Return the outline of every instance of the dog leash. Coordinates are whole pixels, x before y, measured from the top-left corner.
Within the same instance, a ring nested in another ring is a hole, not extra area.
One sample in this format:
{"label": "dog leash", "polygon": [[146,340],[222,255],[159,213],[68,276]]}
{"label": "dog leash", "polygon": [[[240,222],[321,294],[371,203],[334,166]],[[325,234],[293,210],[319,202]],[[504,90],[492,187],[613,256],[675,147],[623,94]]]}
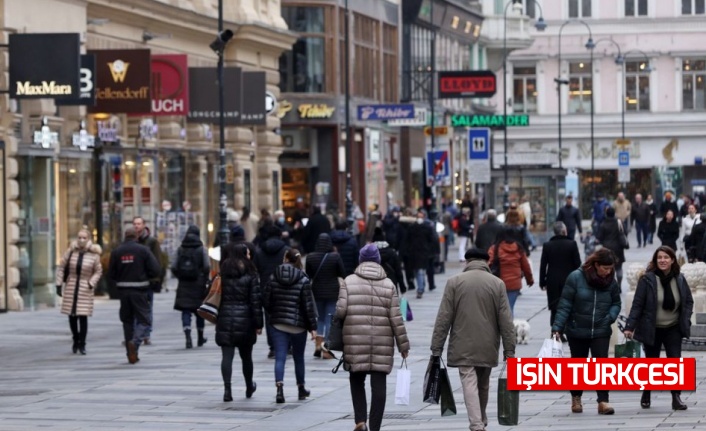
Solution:
{"label": "dog leash", "polygon": [[544,311],[548,309],[548,306],[545,306],[542,308],[529,318],[525,320],[528,322],[538,315]]}

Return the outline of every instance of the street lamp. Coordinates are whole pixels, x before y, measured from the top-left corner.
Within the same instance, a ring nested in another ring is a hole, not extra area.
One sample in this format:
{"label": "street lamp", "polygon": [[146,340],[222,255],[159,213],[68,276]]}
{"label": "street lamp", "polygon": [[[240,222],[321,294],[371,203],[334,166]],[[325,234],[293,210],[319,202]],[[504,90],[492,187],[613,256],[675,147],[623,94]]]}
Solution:
{"label": "street lamp", "polygon": [[[650,64],[650,60],[646,53],[639,49],[633,49],[628,51],[622,55],[623,74],[622,78],[623,82],[623,91],[621,107],[621,139],[625,140],[625,105],[627,100],[626,85],[626,75],[625,77],[626,69],[626,62],[627,56],[633,53],[637,53],[641,54],[644,58],[646,66],[643,71],[648,73],[652,71]],[[639,98],[639,93],[637,97]]]}
{"label": "street lamp", "polygon": [[355,222],[353,214],[353,198],[351,173],[352,167],[352,134],[350,128],[350,57],[349,28],[349,19],[350,21],[348,0],[345,0],[344,33],[344,66],[345,110],[345,135],[346,183],[346,218],[349,230],[352,234],[353,226]]}
{"label": "street lamp", "polygon": [[[504,29],[503,44],[503,133],[504,155],[504,181],[503,208],[506,212],[509,206],[508,162],[507,127],[507,60],[508,56],[507,49],[507,14],[509,6],[512,5],[514,11],[521,13],[523,8],[522,0],[511,0],[505,5],[503,25]],[[540,15],[534,25],[537,31],[544,31],[547,25],[543,17],[543,11],[539,3],[534,2],[535,7],[539,7],[540,11]]]}
{"label": "street lamp", "polygon": [[578,23],[585,26],[589,34],[589,38],[585,45],[586,48],[590,50],[591,56],[590,62],[591,66],[591,110],[590,114],[591,152],[592,189],[593,197],[595,201],[595,190],[594,147],[594,123],[593,88],[594,84],[593,69],[593,51],[595,44],[592,38],[592,32],[590,27],[584,20],[568,20],[561,25],[558,38],[558,69],[557,71],[558,77],[554,80],[557,85],[558,105],[558,138],[559,160],[559,168],[562,169],[562,127],[561,114],[562,108],[561,99],[561,85],[568,85],[571,81],[561,78],[561,39],[563,30],[566,25],[574,23]]}

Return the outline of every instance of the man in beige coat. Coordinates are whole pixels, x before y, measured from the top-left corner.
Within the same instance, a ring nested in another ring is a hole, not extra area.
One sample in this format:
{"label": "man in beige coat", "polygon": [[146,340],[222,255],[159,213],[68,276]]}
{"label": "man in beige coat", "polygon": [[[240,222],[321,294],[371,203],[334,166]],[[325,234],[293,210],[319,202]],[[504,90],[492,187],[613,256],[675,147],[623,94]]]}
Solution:
{"label": "man in beige coat", "polygon": [[483,431],[488,422],[486,414],[491,370],[498,365],[499,344],[502,338],[504,359],[514,357],[516,341],[509,303],[503,281],[492,275],[487,263],[489,256],[483,249],[474,248],[465,252],[466,266],[463,272],[448,281],[441,301],[432,336],[431,350],[433,356],[441,356],[446,340],[450,333],[447,361],[450,367],[459,367],[465,402],[472,431]]}
{"label": "man in beige coat", "polygon": [[626,199],[623,192],[619,192],[616,199],[613,203],[612,206],[615,211],[615,216],[622,224],[623,232],[627,233],[630,224],[629,219],[632,209],[630,201]]}

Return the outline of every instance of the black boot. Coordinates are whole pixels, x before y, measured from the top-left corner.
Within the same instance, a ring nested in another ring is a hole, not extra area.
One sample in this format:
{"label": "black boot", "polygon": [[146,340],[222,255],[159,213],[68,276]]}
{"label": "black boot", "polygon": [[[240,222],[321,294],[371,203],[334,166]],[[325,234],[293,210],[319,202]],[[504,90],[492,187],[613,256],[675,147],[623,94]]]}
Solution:
{"label": "black boot", "polygon": [[277,386],[276,403],[280,404],[281,403],[285,403],[285,399],[283,393],[283,383],[277,383],[276,386]]}
{"label": "black boot", "polygon": [[78,351],[79,344],[77,339],[75,337],[72,346],[72,351],[75,355]]}
{"label": "black boot", "polygon": [[680,397],[680,393],[676,392],[672,392],[672,406],[673,410],[687,410],[687,405],[683,403]]}
{"label": "black boot", "polygon": [[207,340],[204,336],[204,330],[202,329],[198,329],[198,335],[197,346],[200,347],[204,345],[207,341]]}
{"label": "black boot", "polygon": [[651,393],[649,390],[645,390],[642,395],[640,403],[641,407],[644,409],[650,408],[651,404]]}
{"label": "black boot", "polygon": [[231,390],[231,384],[229,383],[225,384],[224,385],[224,390],[223,401],[225,402],[229,402],[233,401]]}
{"label": "black boot", "polygon": [[86,346],[85,343],[80,343],[78,347],[78,349],[81,355],[85,355],[87,354],[86,350]]}
{"label": "black boot", "polygon": [[310,396],[310,391],[306,390],[304,384],[299,384],[298,387],[298,399],[301,400],[306,400],[307,397]]}
{"label": "black boot", "polygon": [[185,329],[184,332],[186,340],[186,349],[190,349],[193,348],[192,340],[191,335],[191,330],[189,329]]}
{"label": "black boot", "polygon": [[256,382],[253,381],[251,385],[247,388],[246,389],[246,398],[251,398],[257,388],[257,386]]}

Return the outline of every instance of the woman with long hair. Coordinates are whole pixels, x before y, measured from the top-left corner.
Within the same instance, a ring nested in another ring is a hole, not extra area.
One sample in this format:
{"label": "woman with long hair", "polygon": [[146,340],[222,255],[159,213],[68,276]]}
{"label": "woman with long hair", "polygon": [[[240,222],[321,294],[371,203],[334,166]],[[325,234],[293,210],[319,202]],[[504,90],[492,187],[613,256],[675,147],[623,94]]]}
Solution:
{"label": "woman with long hair", "polygon": [[[690,338],[691,317],[694,303],[690,288],[680,269],[674,250],[666,246],[660,246],[654,253],[645,273],[638,281],[632,306],[623,332],[627,338],[634,338],[644,344],[645,356],[649,358],[658,358],[663,345],[668,358],[680,358],[682,350],[682,338]],[[686,411],[687,407],[680,398],[681,391],[672,391],[672,409]],[[641,408],[649,408],[651,404],[651,391],[642,391]]]}
{"label": "woman with long hair", "polygon": [[309,278],[303,270],[301,259],[301,253],[295,249],[290,249],[285,253],[283,264],[277,267],[265,286],[263,294],[263,305],[269,316],[269,322],[272,327],[272,340],[275,357],[275,378],[277,390],[276,403],[284,403],[283,384],[286,359],[290,345],[295,366],[295,373],[299,400],[304,400],[311,394],[305,387],[305,369],[304,354],[307,338],[306,331],[310,332],[312,340],[316,339],[317,333],[317,312]]}
{"label": "woman with long hair", "polygon": [[518,244],[520,244],[524,250],[526,255],[530,256],[531,246],[528,232],[525,226],[524,217],[522,213],[520,212],[516,203],[512,203],[505,215],[505,224],[509,231],[516,240]]}
{"label": "woman with long hair", "polygon": [[255,391],[257,386],[253,379],[253,370],[252,351],[258,335],[262,333],[263,321],[260,287],[260,281],[248,247],[244,244],[230,244],[222,248],[222,253],[220,265],[220,280],[222,292],[221,300],[216,327],[216,344],[221,347],[222,354],[221,369],[224,385],[224,392],[223,401],[228,402],[233,400],[231,389],[232,366],[236,347],[240,356],[242,364],[242,370],[246,385],[245,396],[249,399]]}
{"label": "woman with long hair", "polygon": [[522,277],[524,276],[527,282],[528,286],[532,286],[534,282],[532,271],[524,249],[514,231],[513,228],[507,227],[498,234],[495,245],[490,247],[489,252],[489,259],[488,263],[492,267],[497,263],[500,269],[499,278],[501,278],[505,284],[511,311],[514,317],[514,306],[522,288]]}
{"label": "woman with long hair", "polygon": [[102,251],[100,246],[91,242],[91,234],[85,226],[78,233],[76,240],[72,242],[68,250],[64,253],[56,272],[56,286],[57,294],[62,297],[61,313],[69,316],[69,323],[73,338],[72,350],[74,354],[78,352],[86,356],[86,341],[88,325],[88,317],[92,316],[94,304],[94,290],[102,275],[101,256]]}
{"label": "woman with long hair", "polygon": [[[590,352],[592,358],[607,358],[612,330],[611,326],[618,316],[621,308],[620,290],[615,279],[615,266],[616,258],[613,252],[606,248],[601,248],[589,256],[581,267],[569,275],[563,290],[552,329],[555,336],[559,337],[565,334],[568,340],[572,358],[587,358]],[[604,415],[614,415],[614,410],[609,403],[609,391],[597,390],[598,413]],[[571,410],[574,414],[584,412],[581,400],[583,390],[571,390],[572,399]]]}

